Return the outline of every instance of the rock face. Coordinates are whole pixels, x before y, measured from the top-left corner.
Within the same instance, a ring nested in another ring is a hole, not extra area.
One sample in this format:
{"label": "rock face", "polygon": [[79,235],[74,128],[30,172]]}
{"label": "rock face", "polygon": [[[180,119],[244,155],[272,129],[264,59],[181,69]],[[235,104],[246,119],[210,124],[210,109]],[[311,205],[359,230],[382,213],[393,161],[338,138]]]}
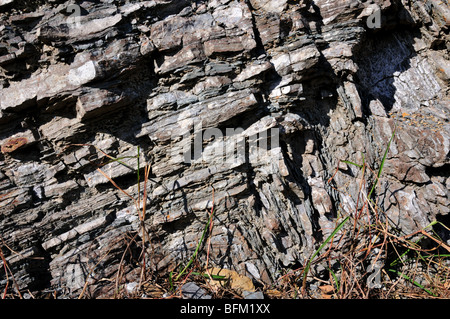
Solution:
{"label": "rock face", "polygon": [[[214,215],[209,260],[212,265],[235,270],[265,284],[277,279],[281,269],[305,264],[322,240],[333,230],[337,216],[355,213],[359,188],[358,169],[349,165],[328,184],[341,159],[361,164],[364,160],[376,171],[395,127],[396,131],[375,193],[386,215],[405,235],[426,226],[434,220],[448,221],[450,128],[449,7],[448,1],[356,0],[245,1],[229,0],[80,1],[8,1],[0,1],[0,211],[1,249],[21,291],[55,291],[64,296],[78,296],[89,279],[89,295],[95,297],[111,295],[118,271],[131,278],[140,250],[133,238],[140,228],[139,214],[133,201],[110,182],[110,178],[133,198],[143,197],[143,168],[139,188],[137,181],[138,165],[151,164],[147,190],[145,223],[149,238],[148,268],[161,273],[188,259],[194,252],[213,205]],[[2,291],[11,279],[1,272],[0,285]],[[106,154],[123,160],[108,163]]]}

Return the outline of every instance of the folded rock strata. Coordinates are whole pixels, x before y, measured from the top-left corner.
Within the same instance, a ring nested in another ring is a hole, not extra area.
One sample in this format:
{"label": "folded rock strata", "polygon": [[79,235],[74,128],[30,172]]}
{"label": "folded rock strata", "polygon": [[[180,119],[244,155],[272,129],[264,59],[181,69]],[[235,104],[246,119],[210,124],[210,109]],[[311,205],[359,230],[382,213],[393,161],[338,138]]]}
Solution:
{"label": "folded rock strata", "polygon": [[[110,178],[134,199],[143,195],[143,182],[138,188],[137,173],[142,177],[144,163],[151,164],[145,222],[150,238],[148,268],[163,274],[193,254],[213,204],[215,213],[209,262],[216,267],[228,268],[267,284],[276,281],[282,269],[303,265],[335,225],[338,213],[353,214],[357,209],[360,171],[348,165],[327,184],[342,159],[362,164],[363,158],[376,171],[393,132],[397,128],[376,193],[387,217],[406,235],[438,220],[448,223],[450,123],[449,74],[449,11],[447,1],[323,0],[281,1],[270,0],[130,1],[71,2],[62,0],[32,2],[0,1],[0,212],[1,248],[21,290],[56,291],[61,296],[78,297],[88,280],[87,296],[111,296],[118,270],[131,278],[139,274],[132,269],[140,251],[129,235],[139,231],[138,207],[126,194],[111,184]],[[0,278],[2,292],[10,279],[2,272]],[[367,22],[379,11],[380,25]],[[123,269],[118,266],[128,246],[126,261]],[[227,158],[229,149],[243,151]],[[346,192],[336,192],[333,188],[346,187]]]}

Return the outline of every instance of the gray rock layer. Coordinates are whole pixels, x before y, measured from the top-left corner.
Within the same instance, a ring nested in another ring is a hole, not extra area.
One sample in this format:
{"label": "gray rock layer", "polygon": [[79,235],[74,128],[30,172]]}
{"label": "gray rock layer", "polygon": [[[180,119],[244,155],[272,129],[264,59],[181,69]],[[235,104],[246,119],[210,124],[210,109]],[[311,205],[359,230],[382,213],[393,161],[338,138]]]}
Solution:
{"label": "gray rock layer", "polygon": [[[189,258],[195,249],[214,203],[214,223],[211,235],[210,265],[233,269],[266,284],[277,279],[282,269],[302,265],[334,228],[338,216],[355,214],[361,176],[358,168],[342,164],[331,184],[327,183],[342,159],[362,164],[363,158],[376,171],[396,124],[397,129],[375,194],[386,217],[405,235],[437,220],[448,221],[450,125],[449,121],[449,1],[372,0],[313,0],[288,1],[266,0],[227,0],[81,1],[7,1],[0,1],[0,217],[1,249],[20,289],[34,291],[56,290],[63,296],[77,296],[88,281],[87,296],[110,296],[119,270],[123,278],[134,277],[141,247],[132,238],[140,228],[139,214],[133,201],[110,183],[97,167],[134,198],[142,197],[144,184],[137,184],[138,146],[140,166],[151,164],[145,223],[151,243],[147,246],[148,269],[161,274]],[[197,137],[204,148],[185,156]],[[227,157],[225,151],[239,146],[243,156]],[[2,292],[9,280],[1,266],[0,285]],[[105,154],[122,158],[123,163],[109,162]]]}

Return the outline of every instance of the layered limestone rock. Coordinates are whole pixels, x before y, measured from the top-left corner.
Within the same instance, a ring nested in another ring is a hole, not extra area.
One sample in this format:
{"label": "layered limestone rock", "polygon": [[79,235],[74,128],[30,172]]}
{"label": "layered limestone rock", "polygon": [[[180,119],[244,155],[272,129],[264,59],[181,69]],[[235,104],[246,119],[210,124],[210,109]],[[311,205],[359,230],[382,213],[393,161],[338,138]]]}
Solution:
{"label": "layered limestone rock", "polygon": [[[148,269],[164,274],[192,256],[213,206],[214,214],[209,261],[214,266],[233,269],[260,282],[272,283],[285,268],[303,265],[333,229],[339,216],[355,214],[358,205],[360,169],[338,161],[366,162],[376,172],[395,128],[395,134],[375,193],[386,217],[405,235],[438,220],[448,222],[450,123],[449,81],[449,10],[447,1],[357,0],[244,1],[227,0],[84,1],[0,1],[0,227],[2,251],[20,289],[34,291],[55,291],[62,296],[78,296],[89,281],[88,296],[104,296],[111,293],[118,273],[134,279],[140,248],[132,237],[141,229],[137,206],[123,191],[136,199],[143,196],[144,163],[152,165],[147,186],[145,225],[148,232]],[[1,272],[0,283],[2,290],[11,279]],[[107,155],[122,160],[109,162]],[[339,165],[341,170],[328,184]]]}

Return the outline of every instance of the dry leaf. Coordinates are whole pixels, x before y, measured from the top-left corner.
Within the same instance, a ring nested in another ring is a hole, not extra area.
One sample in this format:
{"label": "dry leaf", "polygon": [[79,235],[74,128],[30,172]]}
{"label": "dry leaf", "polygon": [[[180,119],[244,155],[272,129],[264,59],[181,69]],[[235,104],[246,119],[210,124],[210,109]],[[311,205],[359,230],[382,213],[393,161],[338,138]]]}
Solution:
{"label": "dry leaf", "polygon": [[323,286],[319,286],[319,288],[322,292],[324,294],[332,294],[334,291],[334,287],[330,285],[321,285]]}
{"label": "dry leaf", "polygon": [[450,281],[446,281],[444,284],[444,288],[446,289],[450,289]]}
{"label": "dry leaf", "polygon": [[230,288],[241,294],[244,291],[248,291],[252,292],[256,290],[253,283],[250,278],[239,274],[235,271],[226,269],[215,268],[211,268],[206,272],[212,275],[223,276],[226,278],[223,280],[209,280],[210,285],[214,287],[215,286],[225,286]]}
{"label": "dry leaf", "polygon": [[162,298],[165,292],[163,288],[160,286],[156,284],[150,283],[145,283],[142,285],[142,289],[148,297],[153,298]]}
{"label": "dry leaf", "polygon": [[321,298],[324,299],[331,299],[334,292],[334,287],[331,285],[321,285],[323,286],[319,286],[319,290],[320,289],[322,293],[321,294]]}
{"label": "dry leaf", "polygon": [[278,291],[280,290],[272,289],[270,289],[265,291],[265,294],[269,296],[269,297],[278,298],[282,297],[282,292]]}

